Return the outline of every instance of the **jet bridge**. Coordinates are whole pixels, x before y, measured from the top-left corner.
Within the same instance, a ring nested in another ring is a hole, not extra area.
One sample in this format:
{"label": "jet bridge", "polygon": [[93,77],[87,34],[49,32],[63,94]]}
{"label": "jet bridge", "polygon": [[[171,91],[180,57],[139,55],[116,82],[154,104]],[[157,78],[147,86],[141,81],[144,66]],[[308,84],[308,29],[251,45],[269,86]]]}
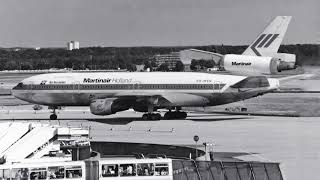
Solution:
{"label": "jet bridge", "polygon": [[11,122],[13,123],[1,123],[0,126],[1,133],[0,134],[0,157],[2,157],[3,156],[5,151],[7,150],[14,144],[26,134],[30,131],[31,127],[29,123],[15,123]]}
{"label": "jet bridge", "polygon": [[89,133],[88,128],[82,127],[66,127],[54,126],[47,124],[30,123],[10,122],[0,123],[0,158],[3,158],[5,162],[17,161],[25,159],[37,158],[41,158],[50,154],[50,152],[55,152],[60,151],[61,144],[71,143],[75,141],[84,141],[88,139]]}
{"label": "jet bridge", "polygon": [[13,145],[5,152],[7,160],[8,159],[23,159],[28,157],[34,154],[39,151],[38,150],[39,148],[42,149],[53,141],[53,139],[55,136],[56,132],[56,128],[50,127],[35,127],[27,134],[17,142]]}

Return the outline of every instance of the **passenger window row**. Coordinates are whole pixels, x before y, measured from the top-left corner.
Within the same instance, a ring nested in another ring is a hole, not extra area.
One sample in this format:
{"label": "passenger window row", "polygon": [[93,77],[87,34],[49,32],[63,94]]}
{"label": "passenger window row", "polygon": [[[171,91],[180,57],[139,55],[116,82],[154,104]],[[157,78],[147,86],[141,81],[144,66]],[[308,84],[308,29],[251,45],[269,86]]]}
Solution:
{"label": "passenger window row", "polygon": [[68,89],[66,90],[79,89],[214,89],[219,89],[223,87],[225,85],[221,84],[214,84],[216,85],[210,84],[120,84],[118,85],[30,85],[32,86],[28,85],[27,84],[26,89],[40,90],[57,89]]}

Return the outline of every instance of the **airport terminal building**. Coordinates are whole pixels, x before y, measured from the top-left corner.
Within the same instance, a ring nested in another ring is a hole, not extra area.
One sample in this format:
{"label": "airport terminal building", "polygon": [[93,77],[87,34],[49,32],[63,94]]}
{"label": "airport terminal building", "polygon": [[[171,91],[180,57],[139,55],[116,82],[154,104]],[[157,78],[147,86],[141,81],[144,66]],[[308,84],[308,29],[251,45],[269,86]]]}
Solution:
{"label": "airport terminal building", "polygon": [[[81,180],[106,179],[148,179],[179,180],[183,179],[202,180],[236,180],[240,179],[265,180],[283,180],[282,174],[278,163],[254,161],[243,161],[235,159],[215,159],[210,155],[210,161],[203,161],[198,158],[176,157],[185,155],[189,152],[194,152],[193,148],[152,144],[147,144],[113,143],[113,145],[107,142],[90,142],[89,129],[85,128],[78,128],[54,126],[46,124],[7,122],[0,124],[1,133],[0,140],[1,146],[0,179],[23,179],[27,180],[44,179],[77,179]],[[200,155],[205,155],[200,149]],[[159,151],[152,151],[155,147]],[[149,151],[146,147],[150,147]],[[119,153],[114,153],[118,150]]]}

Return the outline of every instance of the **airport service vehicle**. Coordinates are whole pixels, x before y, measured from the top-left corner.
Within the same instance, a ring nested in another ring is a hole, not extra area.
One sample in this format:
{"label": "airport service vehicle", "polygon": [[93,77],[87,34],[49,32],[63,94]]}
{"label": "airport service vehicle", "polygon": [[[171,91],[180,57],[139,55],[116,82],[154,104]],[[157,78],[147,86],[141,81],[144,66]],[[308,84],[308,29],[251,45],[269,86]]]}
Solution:
{"label": "airport service vehicle", "polygon": [[[199,107],[212,106],[230,103],[258,96],[279,89],[279,80],[262,76],[240,76],[217,74],[186,72],[109,72],[107,73],[62,73],[44,74],[33,76],[24,80],[12,89],[13,95],[18,98],[32,103],[50,106],[55,109],[61,106],[90,106],[91,113],[95,115],[109,115],[132,108],[136,111],[141,112],[148,112],[141,118],[154,120],[162,118],[160,113],[153,113],[159,109],[166,109],[170,110],[164,116],[165,119],[178,118],[186,118],[187,113],[180,111],[182,107]],[[57,118],[55,110],[50,117],[52,120]]]}

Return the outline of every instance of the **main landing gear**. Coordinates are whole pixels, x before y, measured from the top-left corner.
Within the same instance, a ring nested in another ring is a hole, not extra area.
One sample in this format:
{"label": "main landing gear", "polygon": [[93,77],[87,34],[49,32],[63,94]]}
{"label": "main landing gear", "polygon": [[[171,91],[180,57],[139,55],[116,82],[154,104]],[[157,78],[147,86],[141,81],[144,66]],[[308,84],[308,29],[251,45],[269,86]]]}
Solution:
{"label": "main landing gear", "polygon": [[143,114],[142,119],[145,120],[161,120],[161,115],[158,113],[146,113],[148,114]]}
{"label": "main landing gear", "polygon": [[143,113],[142,119],[145,120],[161,120],[161,118],[162,118],[160,113],[153,113],[154,111],[154,104],[156,103],[151,103],[153,104],[149,104],[148,107],[148,113],[144,114]]}
{"label": "main landing gear", "polygon": [[[186,112],[178,111],[173,111],[175,112],[170,111],[168,112],[166,112],[163,118],[164,119],[168,119],[166,120],[173,119],[185,119],[187,117],[187,113]],[[145,120],[161,120],[161,115],[158,113],[145,113],[147,114],[143,114],[142,119]]]}
{"label": "main landing gear", "polygon": [[[175,119],[185,119],[187,117],[187,113],[179,110],[181,110],[181,107],[177,107],[176,106],[175,111],[171,111],[171,109],[169,109],[169,111],[165,113],[163,120],[164,119],[168,119],[166,120]],[[142,118],[144,120],[159,120],[161,119],[161,115],[158,113],[153,113],[153,108],[148,108],[149,112],[143,115]]]}
{"label": "main landing gear", "polygon": [[185,119],[187,117],[187,113],[179,110],[181,110],[181,107],[175,107],[175,111],[171,111],[171,109],[169,109],[169,111],[165,113],[164,118],[165,119]]}
{"label": "main landing gear", "polygon": [[187,117],[187,113],[186,112],[176,111],[173,112],[169,111],[170,112],[166,112],[164,116],[164,119],[185,119]]}

